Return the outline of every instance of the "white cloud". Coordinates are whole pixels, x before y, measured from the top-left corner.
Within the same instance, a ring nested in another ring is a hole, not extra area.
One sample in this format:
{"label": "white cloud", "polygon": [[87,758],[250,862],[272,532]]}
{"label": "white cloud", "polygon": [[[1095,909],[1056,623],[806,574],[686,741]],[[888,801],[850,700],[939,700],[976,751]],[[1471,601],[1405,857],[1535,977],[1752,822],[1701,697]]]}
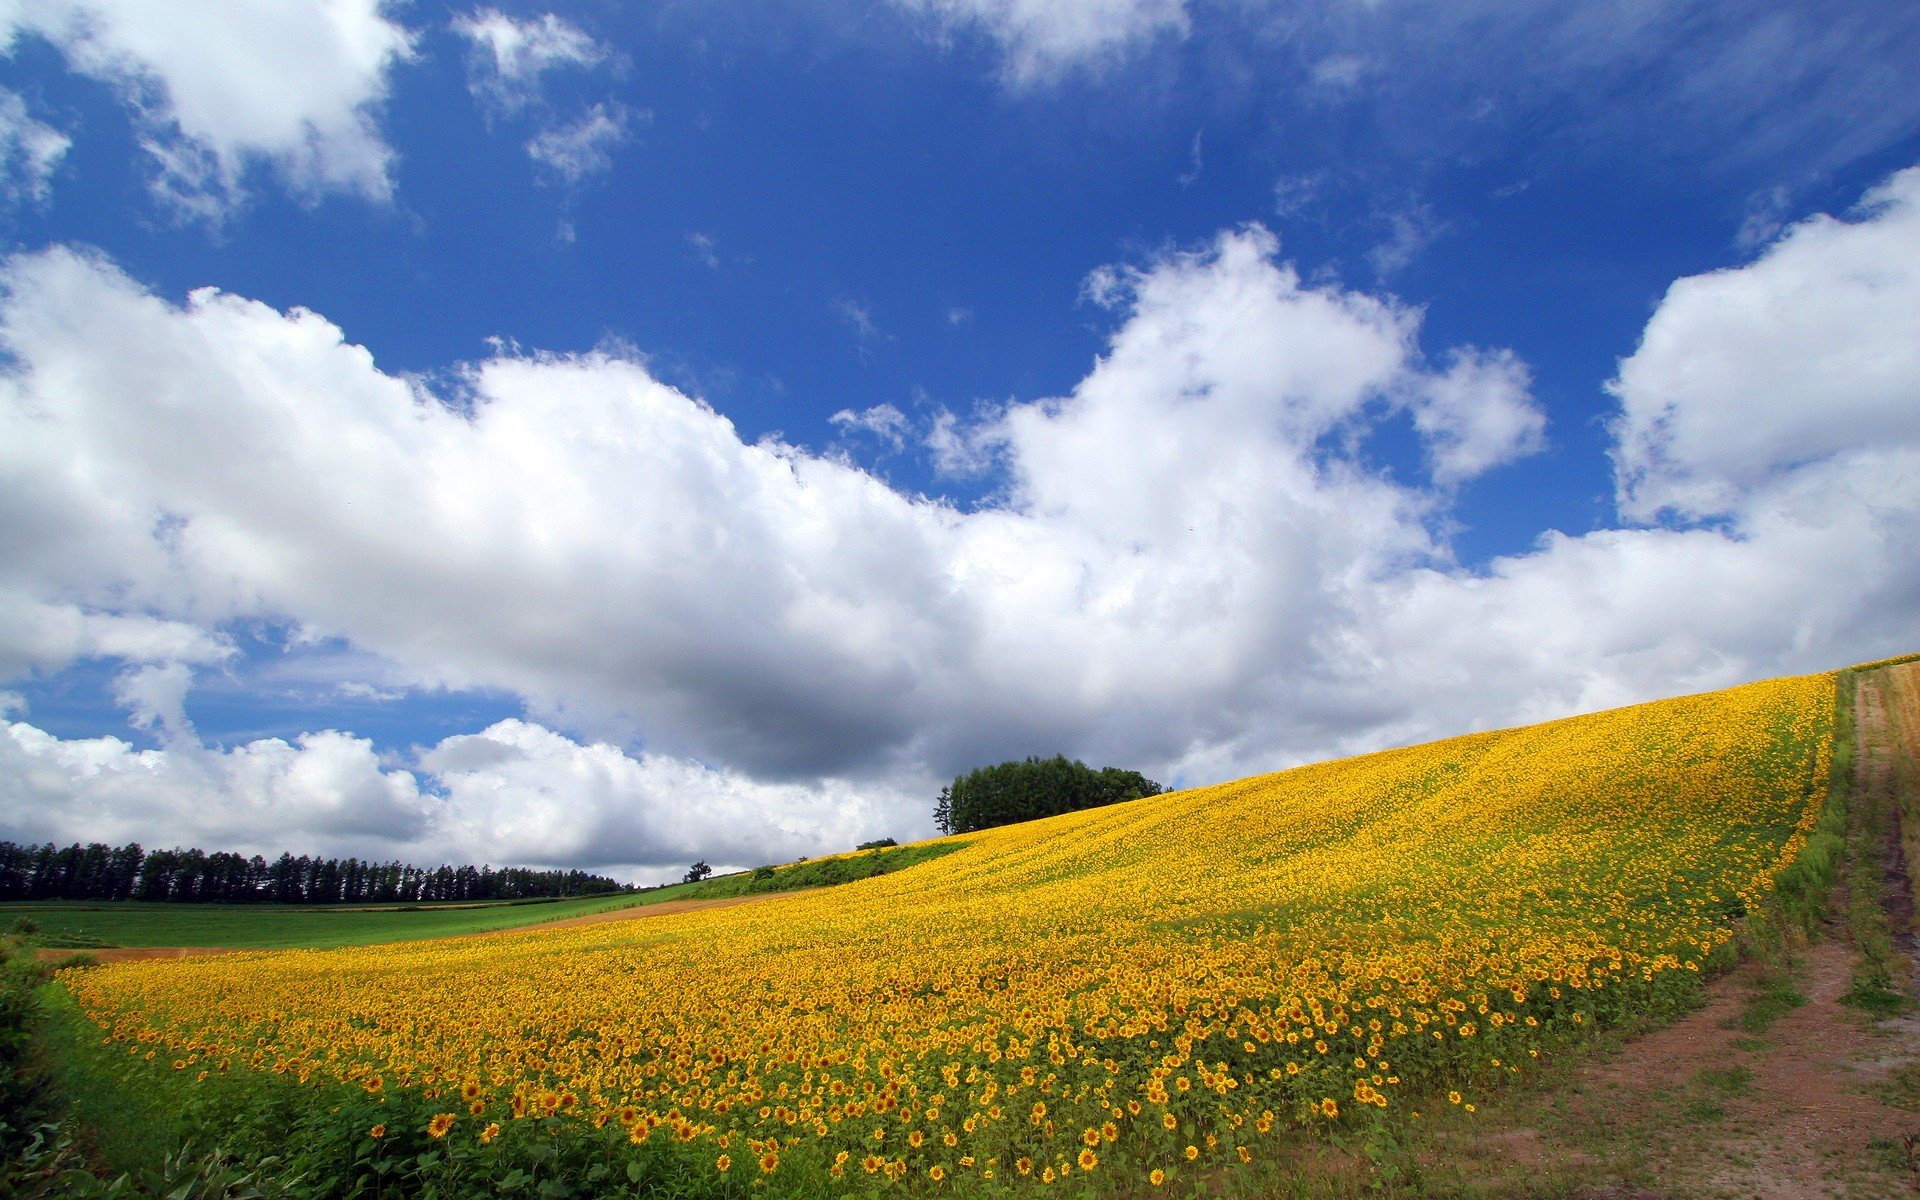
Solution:
{"label": "white cloud", "polygon": [[1362,80],[1368,69],[1368,63],[1364,58],[1349,54],[1341,54],[1328,57],[1314,64],[1310,74],[1314,86],[1323,92],[1339,94],[1352,92]]}
{"label": "white cloud", "polygon": [[417,845],[429,831],[434,806],[409,772],[383,770],[369,741],[330,731],[302,735],[292,743],[270,738],[224,751],[177,739],[162,750],[137,750],[119,738],[59,739],[25,722],[0,721],[0,784],[9,800],[0,810],[0,837],[16,841],[98,840],[118,844],[128,841],[274,854],[284,850],[365,855],[386,853]]}
{"label": "white cloud", "polygon": [[1435,241],[1446,232],[1447,226],[1425,202],[1416,202],[1403,209],[1383,214],[1377,219],[1387,228],[1386,236],[1368,251],[1366,257],[1377,278],[1385,279],[1406,269]]}
{"label": "white cloud", "polygon": [[[522,21],[489,7],[453,17],[449,28],[469,43],[467,70],[469,90],[490,116],[511,117],[531,113],[535,130],[525,147],[534,163],[571,187],[611,169],[612,151],[628,139],[633,125],[650,117],[613,99],[601,101],[570,118],[560,116],[547,97],[546,76],[558,71],[589,72],[603,67],[619,72],[625,62],[614,49],[552,12]],[[563,227],[562,240],[572,241],[570,227]],[[711,257],[711,244],[701,249]]]}
{"label": "white cloud", "polygon": [[996,461],[998,444],[991,430],[964,426],[958,416],[943,407],[933,414],[923,441],[931,455],[935,471],[943,477],[959,479],[984,474]]}
{"label": "white cloud", "polygon": [[1631,518],[1649,519],[1665,509],[1693,519],[1743,511],[1757,494],[1808,462],[1849,455],[1879,455],[1920,446],[1920,167],[1900,172],[1868,195],[1850,221],[1821,215],[1790,228],[1751,265],[1680,280],[1670,289],[1612,386],[1622,406],[1616,431],[1621,510]]}
{"label": "white cloud", "polygon": [[1531,376],[1525,365],[1508,351],[1488,353],[1464,349],[1453,353],[1446,373],[1424,379],[1411,403],[1414,423],[1426,442],[1434,482],[1444,485],[1481,475],[1494,468],[1545,448],[1546,417],[1531,396]]}
{"label": "white cloud", "polygon": [[618,102],[597,103],[571,123],[545,127],[527,143],[526,150],[533,160],[549,169],[568,185],[577,185],[588,177],[608,171],[612,165],[612,151],[627,139],[632,113]]}
{"label": "white cloud", "polygon": [[718,240],[714,235],[693,231],[686,236],[686,240],[698,260],[710,270],[721,270],[722,262],[718,252]]}
{"label": "white cloud", "polygon": [[1183,35],[1189,26],[1185,0],[893,0],[902,9],[925,16],[945,28],[973,25],[997,41],[1005,57],[1005,74],[1018,85],[1051,81],[1070,69],[1098,68],[1119,61],[1162,35]]}
{"label": "white cloud", "polygon": [[176,736],[161,749],[141,751],[116,738],[60,739],[26,722],[0,720],[0,835],[14,841],[133,840],[274,855],[280,852],[402,856],[416,862],[444,861],[623,869],[650,878],[699,858],[736,867],[783,861],[898,831],[887,810],[899,797],[830,780],[808,785],[762,784],[688,761],[647,754],[632,756],[607,743],[582,743],[525,720],[503,720],[475,734],[452,736],[420,752],[414,770],[383,764],[368,740],[328,730],[293,740],[261,739],[225,751]]}
{"label": "white cloud", "polygon": [[1324,173],[1317,172],[1306,174],[1297,174],[1285,176],[1276,181],[1274,188],[1274,214],[1284,220],[1299,216],[1318,200],[1327,183]]}
{"label": "white cloud", "polygon": [[1177,181],[1182,190],[1191,187],[1202,176],[1204,169],[1204,128],[1196,130],[1189,148],[1189,168],[1177,176]]}
{"label": "white cloud", "polygon": [[911,429],[911,422],[898,408],[890,404],[881,404],[856,412],[849,409],[839,410],[830,416],[829,421],[844,432],[866,432],[898,450],[904,447],[906,438]]}
{"label": "white cloud", "polygon": [[138,729],[158,731],[166,742],[173,743],[192,737],[194,732],[185,712],[185,698],[192,682],[192,671],[183,663],[172,662],[147,666],[125,672],[115,681],[113,692],[115,699],[130,711],[130,722]]}
{"label": "white cloud", "polygon": [[160,5],[143,0],[44,0],[0,13],[0,39],[9,40],[25,30],[59,46],[73,70],[113,85],[140,117],[142,143],[160,166],[157,189],[192,215],[216,215],[241,197],[247,169],[257,163],[270,166],[297,195],[311,199],[329,192],[351,192],[382,201],[391,194],[393,154],[377,130],[376,115],[387,95],[389,71],[412,56],[411,35],[381,13],[382,0],[176,0]]}
{"label": "white cloud", "polygon": [[[1304,281],[1257,226],[1093,280],[1117,319],[1104,353],[1071,393],[933,421],[931,438],[998,464],[993,497],[971,512],[900,493],[848,463],[773,441],[746,445],[727,420],[621,357],[498,354],[466,370],[459,410],[386,373],[323,318],[206,290],[171,306],[100,261],[60,249],[12,259],[0,312],[0,530],[0,602],[18,611],[133,621],[144,637],[260,619],[296,625],[394,665],[383,686],[499,687],[550,716],[440,743],[402,781],[351,737],[149,756],[110,742],[47,744],[14,727],[18,778],[69,780],[92,760],[129,813],[195,770],[205,828],[260,820],[224,763],[260,761],[286,773],[318,746],[339,788],[326,803],[286,784],[296,813],[365,812],[380,835],[492,859],[568,857],[598,838],[645,862],[724,854],[763,860],[838,846],[849,832],[925,833],[925,800],[942,776],[986,760],[1058,750],[1195,783],[1316,757],[1876,656],[1920,644],[1920,368],[1914,352],[1915,174],[1901,174],[1851,219],[1802,222],[1752,265],[1676,284],[1617,379],[1622,509],[1712,518],[1712,525],[1556,534],[1477,573],[1451,567],[1443,529],[1454,485],[1540,444],[1524,365],[1501,350],[1420,351],[1418,313],[1389,299]],[[1396,408],[1410,412],[1432,464],[1428,483],[1398,483],[1364,465],[1368,429]],[[122,689],[164,731],[182,671],[135,671]],[[648,739],[639,755],[553,733],[589,723]],[[46,672],[89,650],[77,634],[13,659]],[[108,811],[93,790],[72,819]]]}
{"label": "white cloud", "polygon": [[611,864],[684,864],[697,858],[738,865],[785,861],[826,848],[849,848],[887,826],[885,793],[829,780],[811,785],[762,784],[690,761],[649,754],[632,756],[607,743],[582,744],[535,724],[506,719],[478,734],[447,738],[419,759],[445,789],[447,804],[438,839],[451,855],[471,860]]}
{"label": "white cloud", "polygon": [[234,652],[227,638],[187,622],[137,614],[122,614],[91,611],[77,604],[34,600],[24,589],[47,586],[45,578],[35,580],[22,575],[8,575],[6,585],[0,585],[0,678],[18,677],[33,671],[55,671],[80,660],[99,658],[139,664],[162,663],[217,664],[230,658]]}
{"label": "white cloud", "polygon": [[71,144],[68,136],[29,115],[21,96],[0,86],[0,204],[17,205],[24,201],[43,202],[49,196],[52,176]]}
{"label": "white cloud", "polygon": [[541,77],[551,71],[565,69],[588,70],[612,59],[612,49],[551,12],[523,22],[490,8],[455,16],[449,25],[454,33],[470,42],[468,73],[470,91],[487,106],[502,113],[513,113],[543,100]]}

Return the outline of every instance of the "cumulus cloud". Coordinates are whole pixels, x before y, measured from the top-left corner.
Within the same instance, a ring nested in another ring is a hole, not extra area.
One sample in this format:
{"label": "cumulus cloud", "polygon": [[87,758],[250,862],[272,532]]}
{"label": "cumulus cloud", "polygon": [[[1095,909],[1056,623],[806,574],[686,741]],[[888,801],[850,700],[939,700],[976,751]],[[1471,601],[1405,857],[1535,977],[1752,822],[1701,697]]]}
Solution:
{"label": "cumulus cloud", "polygon": [[1434,482],[1445,485],[1482,475],[1490,469],[1545,449],[1546,417],[1531,397],[1531,376],[1526,366],[1507,350],[1489,353],[1468,349],[1453,351],[1446,372],[1423,379],[1410,405],[1415,426],[1424,437]]}
{"label": "cumulus cloud", "polygon": [[271,855],[290,848],[323,853],[378,854],[417,844],[428,833],[432,801],[422,796],[410,772],[383,770],[370,741],[331,731],[302,735],[292,743],[273,738],[222,751],[179,739],[161,750],[138,750],[119,738],[59,739],[26,722],[0,721],[0,780],[4,780],[9,802],[0,809],[0,838],[23,842],[84,838],[114,843],[177,844]]}
{"label": "cumulus cloud", "polygon": [[[935,419],[929,436],[992,464],[992,498],[971,511],[900,492],[844,460],[775,441],[744,443],[728,420],[620,356],[499,353],[465,369],[457,406],[386,372],[323,317],[207,290],[169,304],[102,260],[59,248],[10,260],[0,314],[1,604],[204,635],[203,656],[236,620],[290,624],[394,664],[383,685],[503,688],[554,719],[503,723],[422,751],[404,780],[348,734],[214,751],[185,736],[146,752],[107,740],[50,744],[14,727],[19,777],[77,779],[81,761],[115,764],[67,828],[186,776],[215,791],[241,761],[286,768],[323,749],[340,798],[332,810],[289,789],[296,812],[372,811],[370,827],[477,857],[564,860],[604,841],[648,862],[721,854],[759,861],[841,845],[849,832],[925,833],[925,799],[943,776],[986,760],[1057,750],[1197,783],[1311,758],[1876,656],[1920,644],[1920,363],[1914,349],[1915,173],[1901,173],[1848,218],[1802,221],[1749,265],[1676,284],[1614,382],[1622,512],[1669,524],[1543,535],[1538,547],[1472,572],[1453,567],[1444,534],[1454,487],[1542,444],[1524,363],[1500,349],[1421,350],[1419,312],[1390,299],[1302,279],[1266,230],[1251,226],[1090,280],[1116,321],[1103,353],[1070,393]],[[1399,410],[1425,441],[1429,478],[1397,481],[1366,464],[1369,430]],[[165,656],[129,662],[122,698],[158,730],[185,714]],[[88,651],[78,634],[37,651],[41,672]],[[568,737],[590,716],[637,750]]]}
{"label": "cumulus cloud", "polygon": [[673,866],[700,858],[732,866],[787,860],[825,848],[848,848],[888,826],[890,793],[828,780],[805,785],[760,783],[689,760],[651,754],[630,755],[607,743],[584,744],[533,723],[506,719],[477,734],[450,737],[420,756],[420,764],[446,789],[440,840],[451,853],[474,860],[528,859],[543,863]]}
{"label": "cumulus cloud", "polygon": [[[0,720],[0,781],[10,802],[0,809],[0,838],[24,842],[72,839],[188,844],[271,856],[283,851],[621,870],[627,877],[654,879],[697,858],[732,866],[784,861],[828,847],[843,849],[893,828],[889,793],[827,780],[807,786],[758,783],[683,759],[626,753],[606,743],[582,743],[525,720],[503,720],[477,733],[450,737],[419,752],[414,770],[384,763],[369,740],[329,730],[288,740],[263,739],[225,750],[176,736],[162,749],[142,751],[117,738],[59,739],[24,721]],[[150,671],[129,682],[128,700],[144,708],[156,686],[164,704],[179,700],[163,674]]]}
{"label": "cumulus cloud", "polygon": [[300,197],[347,191],[381,201],[391,195],[393,155],[377,128],[377,112],[387,96],[389,72],[412,55],[411,34],[382,14],[382,0],[179,0],[161,5],[135,0],[46,0],[0,9],[0,42],[26,31],[57,45],[73,70],[111,85],[139,117],[142,144],[160,168],[155,188],[189,214],[215,216],[243,195],[243,178],[254,163],[267,165]]}
{"label": "cumulus cloud", "polygon": [[25,201],[42,202],[49,196],[52,176],[71,144],[69,136],[29,116],[22,97],[8,89],[0,88],[0,204],[17,205]]}
{"label": "cumulus cloud", "polygon": [[1031,84],[1052,80],[1071,68],[1095,68],[1122,59],[1160,36],[1183,34],[1189,26],[1185,0],[893,0],[901,8],[929,19],[945,30],[957,27],[977,28],[993,39],[1004,53],[1006,74],[1014,83]]}
{"label": "cumulus cloud", "polygon": [[45,580],[29,581],[14,575],[0,591],[0,678],[17,678],[34,671],[53,672],[82,659],[103,659],[139,664],[155,663],[217,664],[231,658],[234,652],[228,637],[189,622],[145,615],[103,612],[73,603],[45,602],[30,597],[24,589],[45,587]]}
{"label": "cumulus cloud", "polygon": [[1665,510],[1690,519],[1731,514],[1804,465],[1842,455],[1888,455],[1920,448],[1920,255],[1920,167],[1900,172],[1868,194],[1850,220],[1819,215],[1788,230],[1751,265],[1680,280],[1670,289],[1611,388],[1622,406],[1616,429],[1621,510],[1629,517],[1646,520]]}

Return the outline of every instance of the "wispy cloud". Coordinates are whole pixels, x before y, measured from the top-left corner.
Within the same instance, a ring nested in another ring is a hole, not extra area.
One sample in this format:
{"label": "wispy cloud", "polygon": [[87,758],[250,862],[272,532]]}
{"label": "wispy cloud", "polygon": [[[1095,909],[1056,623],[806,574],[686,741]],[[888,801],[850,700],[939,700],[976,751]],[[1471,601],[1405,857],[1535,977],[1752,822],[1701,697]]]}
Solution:
{"label": "wispy cloud", "polygon": [[[611,169],[613,150],[629,139],[633,126],[651,118],[646,110],[636,110],[611,97],[567,116],[549,99],[546,77],[560,71],[622,73],[626,60],[612,48],[553,12],[523,20],[487,8],[455,16],[448,27],[468,43],[467,70],[469,89],[490,119],[530,118],[534,131],[525,144],[530,159],[548,176],[572,188]],[[562,222],[562,240],[571,241],[571,224]]]}
{"label": "wispy cloud", "polygon": [[1426,202],[1416,200],[1404,208],[1383,214],[1379,219],[1387,231],[1387,235],[1367,252],[1367,260],[1377,278],[1384,280],[1408,268],[1430,245],[1447,231],[1448,226]]}
{"label": "wispy cloud", "polygon": [[857,412],[849,409],[838,410],[828,419],[845,433],[859,432],[873,436],[897,451],[903,448],[907,437],[911,430],[911,422],[901,410],[890,404],[881,404]]}
{"label": "wispy cloud", "polygon": [[52,176],[73,142],[69,136],[30,116],[21,97],[8,89],[0,88],[0,203],[15,205],[24,202],[42,203],[50,196]]}
{"label": "wispy cloud", "polygon": [[1034,86],[1053,82],[1072,70],[1099,70],[1128,58],[1161,37],[1179,37],[1187,31],[1189,20],[1185,0],[892,0],[898,7],[925,17],[944,33],[955,28],[986,33],[1002,50],[1004,77],[1017,86]]}
{"label": "wispy cloud", "polygon": [[469,43],[468,80],[471,92],[493,111],[510,114],[544,101],[543,75],[560,69],[588,70],[614,59],[613,49],[551,12],[523,22],[491,8],[454,16],[449,28]]}
{"label": "wispy cloud", "polygon": [[870,301],[844,297],[834,302],[833,310],[837,318],[854,335],[857,349],[863,360],[869,359],[876,348],[891,338],[875,322]]}
{"label": "wispy cloud", "polygon": [[1196,129],[1189,148],[1189,168],[1178,176],[1178,183],[1183,190],[1189,188],[1200,179],[1204,169],[1204,129]]}
{"label": "wispy cloud", "polygon": [[528,155],[569,186],[576,186],[586,179],[612,169],[612,151],[629,138],[629,126],[636,120],[644,121],[650,117],[645,113],[634,114],[616,102],[596,104],[573,122],[543,129],[527,142]]}
{"label": "wispy cloud", "polygon": [[708,268],[716,271],[721,268],[722,262],[717,249],[718,241],[714,235],[700,232],[691,232],[686,235],[686,241],[697,259]]}

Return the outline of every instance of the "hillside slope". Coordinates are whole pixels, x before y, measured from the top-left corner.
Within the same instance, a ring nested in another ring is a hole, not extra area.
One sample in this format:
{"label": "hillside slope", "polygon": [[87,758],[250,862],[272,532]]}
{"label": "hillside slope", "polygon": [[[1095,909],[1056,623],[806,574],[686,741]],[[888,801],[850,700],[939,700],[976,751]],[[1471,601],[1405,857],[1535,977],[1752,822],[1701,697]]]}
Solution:
{"label": "hillside slope", "polygon": [[508,1155],[549,1122],[637,1163],[668,1156],[724,1191],[736,1161],[792,1191],[851,1169],[927,1187],[972,1174],[976,1188],[1095,1172],[1115,1186],[1189,1186],[1217,1165],[1257,1158],[1288,1126],[1366,1127],[1370,1114],[1427,1102],[1467,1104],[1550,1048],[1628,1015],[1681,1008],[1698,994],[1700,974],[1800,847],[1826,796],[1834,677],[1812,675],[1352,759],[971,835],[964,849],[910,871],[774,902],[637,923],[373,948],[120,965],[67,978],[84,1011],[140,1057],[214,1073],[253,1070],[357,1087],[383,1107],[341,1106],[341,1117],[425,1137],[427,1115],[460,1094],[439,1134],[479,1155]]}

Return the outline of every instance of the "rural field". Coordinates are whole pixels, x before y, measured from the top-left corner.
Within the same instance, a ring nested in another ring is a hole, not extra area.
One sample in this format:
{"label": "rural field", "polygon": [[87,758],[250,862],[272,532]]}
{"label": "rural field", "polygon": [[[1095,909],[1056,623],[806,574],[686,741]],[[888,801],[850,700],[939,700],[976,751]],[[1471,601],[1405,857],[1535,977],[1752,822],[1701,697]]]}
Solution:
{"label": "rural field", "polygon": [[483,1195],[1256,1194],[1318,1152],[1360,1165],[1370,1187],[1391,1185],[1422,1122],[1474,1123],[1480,1107],[1614,1029],[1668,1020],[1701,1003],[1703,978],[1732,966],[1740,941],[1763,954],[1809,924],[1839,861],[1845,815],[1829,798],[1835,746],[1836,676],[1800,677],[1381,753],[967,835],[938,860],[846,885],[668,916],[388,944],[129,963],[62,972],[52,1007],[82,1076],[144,1128],[278,1154],[278,1166],[305,1170],[310,1195]]}

